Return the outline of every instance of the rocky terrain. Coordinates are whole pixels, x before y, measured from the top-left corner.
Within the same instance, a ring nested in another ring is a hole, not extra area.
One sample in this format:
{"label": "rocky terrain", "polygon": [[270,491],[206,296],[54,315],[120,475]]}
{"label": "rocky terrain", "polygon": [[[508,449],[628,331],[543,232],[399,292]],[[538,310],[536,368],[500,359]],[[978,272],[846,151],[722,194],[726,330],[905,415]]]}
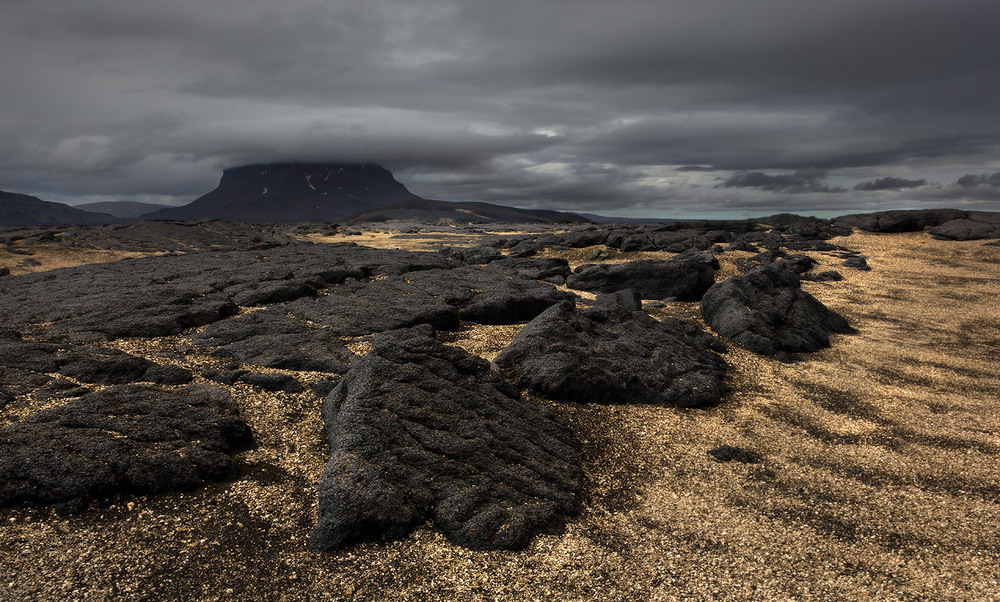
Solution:
{"label": "rocky terrain", "polygon": [[993,568],[1000,560],[997,474],[998,316],[1000,249],[979,238],[994,215],[944,212],[825,220],[780,216],[759,220],[532,228],[451,226],[390,232],[379,226],[317,224],[271,225],[162,221],[97,227],[5,229],[0,263],[0,497],[4,599],[235,599],[428,599],[749,599],[810,598],[989,599],[999,588]]}

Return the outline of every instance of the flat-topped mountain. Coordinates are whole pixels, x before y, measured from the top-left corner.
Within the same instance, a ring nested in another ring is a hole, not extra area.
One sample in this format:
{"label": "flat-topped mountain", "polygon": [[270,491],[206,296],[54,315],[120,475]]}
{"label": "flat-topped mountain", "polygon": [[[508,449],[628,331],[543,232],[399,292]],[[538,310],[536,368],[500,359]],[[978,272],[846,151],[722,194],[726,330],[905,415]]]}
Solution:
{"label": "flat-topped mountain", "polygon": [[592,220],[576,214],[551,210],[529,210],[478,202],[455,202],[415,199],[403,201],[361,213],[351,217],[348,221],[359,222],[384,222],[388,221],[429,222],[441,221],[466,223],[471,222],[495,223],[500,222],[527,223],[588,223]]}
{"label": "flat-topped mountain", "polygon": [[401,201],[420,199],[392,177],[388,170],[376,164],[276,163],[244,166],[226,169],[217,188],[185,206],[160,210],[144,215],[142,219],[198,219],[209,218],[237,222],[265,223],[272,222],[337,221],[368,210]]}
{"label": "flat-topped mountain", "polygon": [[115,217],[106,213],[99,213],[81,210],[62,203],[45,201],[33,196],[22,194],[0,191],[0,224],[20,226],[27,225],[63,225],[67,224],[82,225],[93,225],[113,223],[118,221]]}

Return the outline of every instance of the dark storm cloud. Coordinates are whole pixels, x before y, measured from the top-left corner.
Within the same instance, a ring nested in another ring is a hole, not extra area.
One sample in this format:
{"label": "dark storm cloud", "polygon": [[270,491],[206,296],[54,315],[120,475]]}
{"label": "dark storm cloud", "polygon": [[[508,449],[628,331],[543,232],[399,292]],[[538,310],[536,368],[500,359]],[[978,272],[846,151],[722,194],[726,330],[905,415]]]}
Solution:
{"label": "dark storm cloud", "polygon": [[910,188],[916,188],[926,185],[927,181],[923,179],[910,180],[903,178],[888,176],[857,184],[853,189],[863,191],[898,190]]}
{"label": "dark storm cloud", "polygon": [[793,194],[810,192],[833,193],[845,192],[842,187],[831,187],[824,183],[827,174],[826,170],[809,169],[811,170],[799,170],[791,174],[770,175],[759,171],[736,173],[717,186],[728,188],[755,188],[761,190],[775,192],[783,192]]}
{"label": "dark storm cloud", "polygon": [[971,174],[967,174],[961,177],[957,180],[956,184],[962,188],[973,188],[981,186],[987,186],[1000,188],[1000,172],[996,172],[992,174],[983,174],[979,175]]}
{"label": "dark storm cloud", "polygon": [[[882,181],[885,173],[898,173],[900,181],[950,181],[1000,165],[1000,73],[993,64],[1000,53],[1000,5],[993,0],[851,0],[810,4],[788,0],[655,0],[549,2],[464,0],[238,1],[147,3],[124,0],[3,2],[0,16],[0,187],[60,200],[119,198],[185,202],[213,187],[223,166],[293,159],[380,162],[423,196],[571,209],[677,211],[844,207],[880,209],[895,204],[955,202],[988,206],[993,185],[973,179],[939,188],[851,188]],[[809,177],[811,169],[826,170],[826,177]]]}

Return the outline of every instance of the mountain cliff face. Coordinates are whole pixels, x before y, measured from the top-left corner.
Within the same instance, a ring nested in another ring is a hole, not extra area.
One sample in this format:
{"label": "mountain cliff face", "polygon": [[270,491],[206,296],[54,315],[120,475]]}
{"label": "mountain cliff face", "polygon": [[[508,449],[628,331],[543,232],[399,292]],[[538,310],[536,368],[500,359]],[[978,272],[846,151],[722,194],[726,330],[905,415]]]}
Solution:
{"label": "mountain cliff face", "polygon": [[45,201],[33,196],[22,194],[0,191],[0,224],[20,226],[33,225],[63,225],[67,224],[82,225],[93,225],[113,223],[119,221],[112,215],[81,210],[65,204]]}
{"label": "mountain cliff face", "polygon": [[323,163],[280,163],[242,166],[225,170],[217,188],[185,206],[166,209],[143,215],[143,219],[192,219],[211,218],[237,222],[263,223],[268,222],[335,221],[369,210],[401,201],[419,199],[393,178],[389,171],[375,164],[346,165]]}

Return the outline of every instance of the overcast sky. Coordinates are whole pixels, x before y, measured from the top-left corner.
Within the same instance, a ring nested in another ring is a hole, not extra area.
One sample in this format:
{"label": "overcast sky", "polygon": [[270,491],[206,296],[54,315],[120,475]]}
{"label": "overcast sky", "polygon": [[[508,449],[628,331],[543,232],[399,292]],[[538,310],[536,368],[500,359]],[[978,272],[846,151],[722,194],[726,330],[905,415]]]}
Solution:
{"label": "overcast sky", "polygon": [[76,204],[100,200],[131,200],[183,204],[214,188],[225,166],[291,160],[381,163],[420,196],[448,200],[478,200],[518,206],[648,216],[764,214],[787,210],[814,214],[940,206],[1000,210],[1000,3],[995,0],[643,0],[456,1],[390,0],[170,0],[1,0],[0,15],[0,189]]}

